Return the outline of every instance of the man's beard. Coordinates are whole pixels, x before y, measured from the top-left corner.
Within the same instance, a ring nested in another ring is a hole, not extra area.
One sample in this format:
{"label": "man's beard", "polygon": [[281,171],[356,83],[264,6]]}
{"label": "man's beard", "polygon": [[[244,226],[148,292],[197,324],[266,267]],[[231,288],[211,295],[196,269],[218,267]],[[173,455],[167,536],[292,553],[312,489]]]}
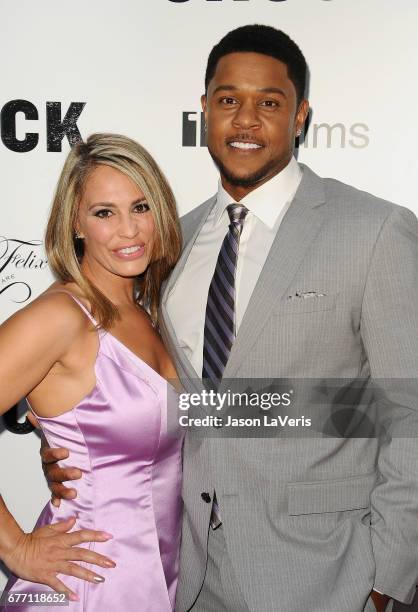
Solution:
{"label": "man's beard", "polygon": [[[276,174],[280,171],[280,166],[277,159],[272,159],[256,171],[243,177],[237,176],[230,172],[217,156],[208,148],[210,154],[215,164],[218,168],[222,176],[233,186],[246,188],[255,186],[268,177]],[[276,172],[272,172],[277,166],[278,168]]]}

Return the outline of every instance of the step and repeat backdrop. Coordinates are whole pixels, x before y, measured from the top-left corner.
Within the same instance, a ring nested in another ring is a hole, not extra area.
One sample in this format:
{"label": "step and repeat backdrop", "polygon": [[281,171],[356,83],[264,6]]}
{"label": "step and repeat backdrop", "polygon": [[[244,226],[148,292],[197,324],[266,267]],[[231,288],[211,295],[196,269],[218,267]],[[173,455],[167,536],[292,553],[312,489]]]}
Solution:
{"label": "step and repeat backdrop", "polygon": [[[190,211],[217,189],[217,173],[206,150],[200,105],[206,61],[211,47],[229,30],[248,23],[264,23],[283,29],[299,44],[310,66],[311,122],[295,155],[322,176],[331,176],[418,211],[416,100],[418,96],[418,39],[416,35],[418,4],[415,0],[243,0],[72,0],[71,4],[48,0],[23,0],[13,2],[0,1],[0,49],[2,61],[0,98],[1,120],[0,163],[1,170],[0,263],[0,323],[42,292],[52,281],[43,246],[43,236],[55,183],[71,144],[97,130],[130,135],[149,149],[164,170],[174,190],[180,214]],[[30,530],[48,495],[39,460],[39,436],[23,424],[26,408],[22,402],[0,418],[1,493],[24,530]],[[5,573],[0,572],[0,591],[5,582]]]}

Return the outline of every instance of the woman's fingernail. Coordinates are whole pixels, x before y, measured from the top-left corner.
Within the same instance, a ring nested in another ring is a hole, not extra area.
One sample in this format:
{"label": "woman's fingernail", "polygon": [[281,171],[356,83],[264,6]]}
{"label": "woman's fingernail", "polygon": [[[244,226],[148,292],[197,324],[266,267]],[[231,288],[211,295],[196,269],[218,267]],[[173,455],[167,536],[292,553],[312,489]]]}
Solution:
{"label": "woman's fingernail", "polygon": [[109,533],[105,532],[103,532],[101,533],[102,537],[103,537],[107,539],[112,539],[113,537],[113,535]]}
{"label": "woman's fingernail", "polygon": [[74,593],[70,593],[69,598],[70,601],[78,602],[79,600],[78,596]]}
{"label": "woman's fingernail", "polygon": [[113,562],[109,560],[106,560],[104,563],[106,566],[107,567],[111,568],[116,567],[116,564]]}
{"label": "woman's fingernail", "polygon": [[95,582],[100,583],[104,582],[106,580],[102,577],[98,576],[94,576],[93,579]]}

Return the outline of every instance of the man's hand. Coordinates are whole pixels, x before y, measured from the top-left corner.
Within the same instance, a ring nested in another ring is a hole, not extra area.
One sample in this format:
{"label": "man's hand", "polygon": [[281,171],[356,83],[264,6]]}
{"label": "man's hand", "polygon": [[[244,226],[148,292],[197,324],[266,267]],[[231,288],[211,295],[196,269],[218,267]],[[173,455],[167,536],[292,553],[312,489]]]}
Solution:
{"label": "man's hand", "polygon": [[42,460],[42,467],[50,489],[52,493],[52,505],[59,507],[61,499],[74,499],[77,495],[77,491],[72,488],[68,488],[62,484],[62,482],[80,479],[83,476],[81,470],[77,468],[62,468],[57,465],[57,461],[65,459],[69,457],[69,451],[64,448],[51,448],[43,442],[40,452]]}
{"label": "man's hand", "polygon": [[373,590],[371,593],[371,597],[376,609],[376,612],[385,612],[387,605],[390,601],[390,597],[386,595],[381,594]]}

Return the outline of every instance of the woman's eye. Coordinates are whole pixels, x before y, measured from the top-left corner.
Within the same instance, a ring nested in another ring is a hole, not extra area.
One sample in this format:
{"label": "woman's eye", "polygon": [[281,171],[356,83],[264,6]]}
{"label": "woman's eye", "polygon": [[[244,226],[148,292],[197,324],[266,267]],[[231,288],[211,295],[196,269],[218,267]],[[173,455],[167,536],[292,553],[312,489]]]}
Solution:
{"label": "woman's eye", "polygon": [[108,218],[113,213],[108,209],[101,209],[95,212],[95,216],[99,218]]}
{"label": "woman's eye", "polygon": [[147,202],[141,202],[137,204],[136,203],[134,210],[137,212],[141,213],[146,212],[150,210],[150,208]]}

